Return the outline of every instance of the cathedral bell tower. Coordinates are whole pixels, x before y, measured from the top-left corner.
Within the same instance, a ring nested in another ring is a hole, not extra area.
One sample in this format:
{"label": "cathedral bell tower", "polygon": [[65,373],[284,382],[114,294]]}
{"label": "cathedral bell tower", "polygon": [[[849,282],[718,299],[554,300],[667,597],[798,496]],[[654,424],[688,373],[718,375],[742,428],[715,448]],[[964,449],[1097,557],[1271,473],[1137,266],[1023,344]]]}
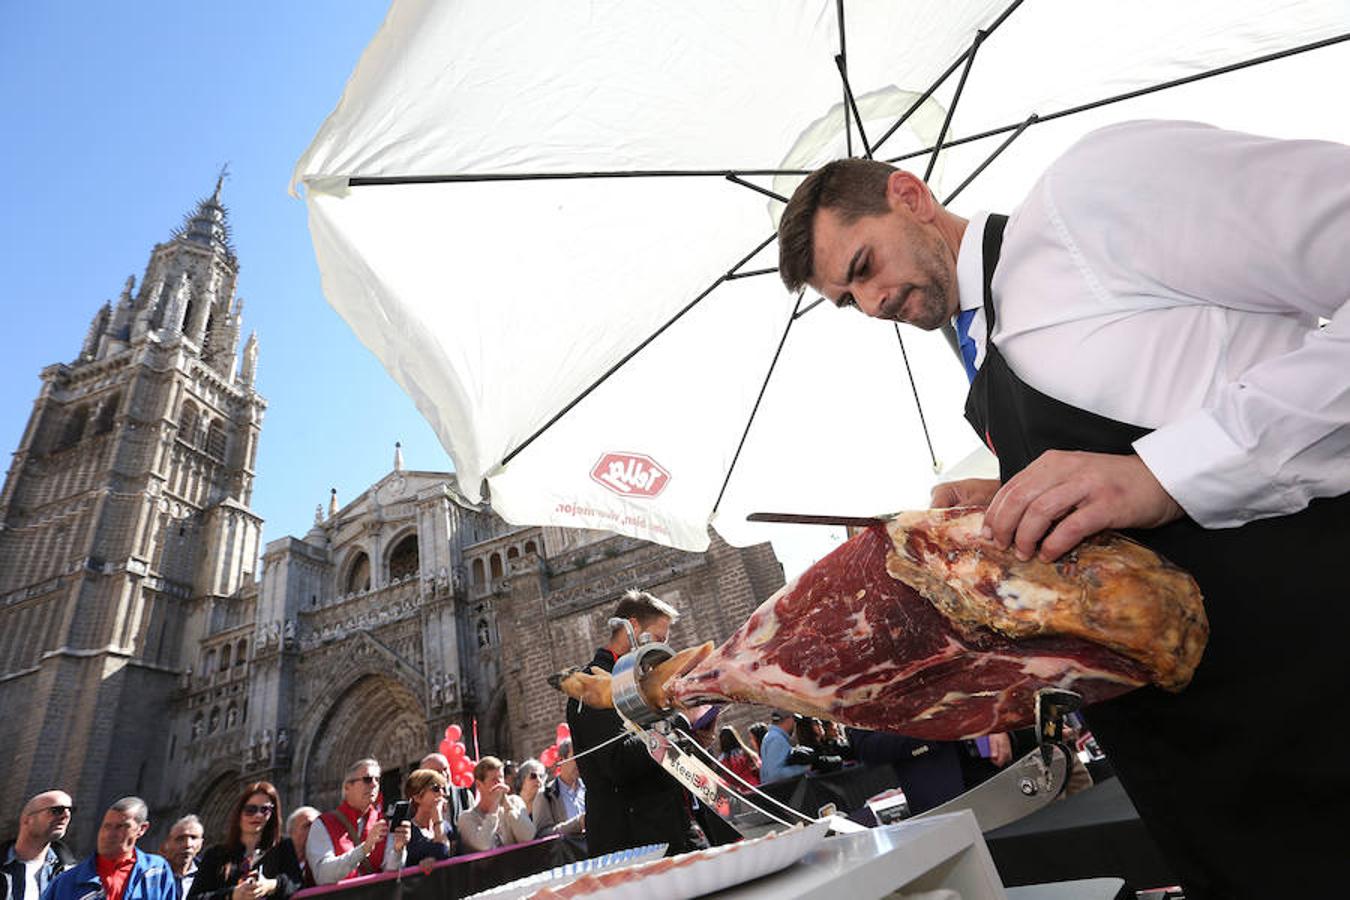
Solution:
{"label": "cathedral bell tower", "polygon": [[[239,361],[242,303],[235,293],[238,266],[218,179],[214,193],[200,201],[169,240],[154,247],[139,287],[129,277],[116,303],[106,303],[97,311],[74,360],[46,367],[33,410],[0,494],[0,720],[6,723],[9,760],[0,785],[0,809],[16,809],[35,792],[59,786],[73,794],[79,809],[73,826],[82,843],[92,843],[101,811],[119,796],[136,793],[151,801],[175,750],[164,735],[169,706],[204,637],[236,620],[250,620],[262,521],[250,509],[257,447],[265,402],[254,389],[258,341],[250,335]],[[2,823],[0,838],[12,836],[13,821]]]}

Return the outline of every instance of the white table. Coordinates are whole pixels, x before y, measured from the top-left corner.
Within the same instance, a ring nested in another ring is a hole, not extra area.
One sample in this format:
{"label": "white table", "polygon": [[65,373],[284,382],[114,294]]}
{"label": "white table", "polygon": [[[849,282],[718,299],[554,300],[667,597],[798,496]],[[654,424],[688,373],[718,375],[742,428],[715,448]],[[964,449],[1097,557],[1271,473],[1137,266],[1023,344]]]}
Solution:
{"label": "white table", "polygon": [[761,879],[709,895],[724,900],[781,900],[824,897],[833,888],[837,900],[872,900],[900,890],[908,894],[947,888],[956,891],[963,900],[1007,900],[1005,892],[972,812],[964,811],[827,838],[821,846],[790,867]]}

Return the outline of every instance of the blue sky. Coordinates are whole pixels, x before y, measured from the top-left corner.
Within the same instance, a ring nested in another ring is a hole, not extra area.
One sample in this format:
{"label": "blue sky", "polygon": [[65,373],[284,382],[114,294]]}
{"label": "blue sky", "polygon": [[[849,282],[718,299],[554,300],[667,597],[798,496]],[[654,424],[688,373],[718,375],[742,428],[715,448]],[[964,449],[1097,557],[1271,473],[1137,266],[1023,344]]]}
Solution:
{"label": "blue sky", "polygon": [[44,366],[75,357],[90,319],[105,299],[116,299],[128,274],[141,278],[149,253],[213,187],[220,165],[230,163],[224,190],[241,267],[238,292],[245,300],[245,327],[260,333],[260,390],[269,401],[260,448],[254,506],[266,520],[266,540],[307,531],[315,508],[335,486],[344,503],[391,468],[394,440],[402,440],[409,468],[449,469],[449,458],[414,407],[326,303],[321,292],[303,204],[286,193],[291,168],[337,100],[348,75],[387,10],[382,0],[227,4],[46,2],[0,6],[0,171],[5,172],[5,197],[0,206],[0,307],[3,311],[0,446],[12,452],[22,435]]}

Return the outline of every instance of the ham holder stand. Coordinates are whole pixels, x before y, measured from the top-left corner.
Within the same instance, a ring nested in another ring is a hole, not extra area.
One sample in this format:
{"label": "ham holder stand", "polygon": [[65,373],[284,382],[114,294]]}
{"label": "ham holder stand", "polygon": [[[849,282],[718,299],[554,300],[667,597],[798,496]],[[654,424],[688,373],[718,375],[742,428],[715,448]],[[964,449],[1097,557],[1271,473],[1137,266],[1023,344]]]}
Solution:
{"label": "ham holder stand", "polygon": [[[656,708],[647,702],[640,689],[641,680],[657,665],[676,655],[674,649],[645,632],[638,636],[627,619],[610,619],[609,627],[626,629],[633,649],[617,659],[612,675],[613,703],[627,729],[641,736],[651,757],[699,801],[748,839],[770,831],[827,820],[832,834],[844,834],[866,830],[828,804],[813,817],[784,804],[744,781],[670,720],[676,710]],[[1072,750],[1063,743],[1064,716],[1078,709],[1082,701],[1074,692],[1045,689],[1036,697],[1037,748],[978,786],[912,819],[922,819],[964,810],[972,811],[983,833],[1026,816],[1054,800],[1066,787]]]}

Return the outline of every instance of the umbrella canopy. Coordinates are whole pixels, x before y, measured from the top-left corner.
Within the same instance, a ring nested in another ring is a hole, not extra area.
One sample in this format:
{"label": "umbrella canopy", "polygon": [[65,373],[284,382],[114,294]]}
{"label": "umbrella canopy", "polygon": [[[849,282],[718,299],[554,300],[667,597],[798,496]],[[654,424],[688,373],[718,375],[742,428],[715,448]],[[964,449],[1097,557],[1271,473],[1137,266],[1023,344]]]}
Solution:
{"label": "umbrella canopy", "polygon": [[[962,366],[940,335],[898,330],[787,294],[773,272],[780,201],[812,169],[835,157],[866,154],[928,170],[934,144],[946,143],[928,177],[939,199],[953,193],[1001,146],[1009,149],[952,204],[956,212],[1013,205],[1045,162],[1102,117],[1060,115],[1099,100],[1342,38],[1350,26],[1346,2],[954,2],[950,0],[768,2],[584,3],[396,0],[330,116],[295,168],[293,187],[303,183],[325,295],[432,423],[472,500],[489,493],[494,507],[508,522],[608,529],[695,551],[707,547],[709,522],[732,544],[765,539],[743,517],[759,509],[862,515],[926,504],[929,487],[979,446],[958,414],[966,388]],[[1190,117],[1209,119],[1203,94]]]}

